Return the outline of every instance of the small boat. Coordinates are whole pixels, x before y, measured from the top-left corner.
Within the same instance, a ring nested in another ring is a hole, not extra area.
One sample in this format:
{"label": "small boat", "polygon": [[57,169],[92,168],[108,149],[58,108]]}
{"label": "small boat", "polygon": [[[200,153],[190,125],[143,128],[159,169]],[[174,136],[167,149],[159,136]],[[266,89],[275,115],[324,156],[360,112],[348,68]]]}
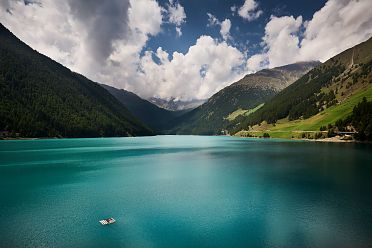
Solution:
{"label": "small boat", "polygon": [[111,217],[111,218],[104,219],[99,221],[102,225],[106,225],[115,223],[117,221],[115,219]]}

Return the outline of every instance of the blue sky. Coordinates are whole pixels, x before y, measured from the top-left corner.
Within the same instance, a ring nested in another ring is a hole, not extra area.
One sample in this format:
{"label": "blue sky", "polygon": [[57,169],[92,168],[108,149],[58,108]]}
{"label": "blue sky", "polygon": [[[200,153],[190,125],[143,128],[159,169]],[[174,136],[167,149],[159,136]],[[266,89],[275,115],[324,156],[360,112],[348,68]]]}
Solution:
{"label": "blue sky", "polygon": [[235,0],[231,1],[213,0],[69,0],[62,1],[50,0],[1,0],[0,5],[0,22],[31,47],[71,69],[95,81],[131,91],[144,98],[157,97],[165,99],[175,98],[182,100],[205,99],[248,74],[266,68],[271,68],[301,61],[319,60],[323,62],[341,52],[366,40],[372,36],[372,0],[315,0],[307,1],[285,0]]}
{"label": "blue sky", "polygon": [[[211,13],[221,21],[227,18],[232,22],[231,34],[235,42],[244,46],[248,41],[249,54],[256,54],[261,48],[259,44],[264,33],[265,25],[269,20],[271,15],[280,16],[286,16],[290,15],[297,16],[302,15],[305,20],[311,19],[314,13],[325,5],[326,0],[297,1],[299,0],[281,0],[259,1],[259,7],[263,12],[262,16],[253,21],[246,21],[237,14],[233,14],[230,8],[233,6],[242,6],[245,0],[233,0],[229,1],[223,0],[182,0],[178,2],[184,7],[187,18],[186,21],[182,26],[182,37],[177,37],[176,32],[172,24],[164,24],[163,31],[158,35],[150,39],[145,49],[155,50],[160,46],[169,52],[178,51],[183,53],[187,52],[188,48],[193,45],[199,36],[204,35],[209,35],[216,38],[220,38],[219,30],[219,26],[207,27],[208,21],[207,13]],[[165,8],[169,2],[168,0],[162,0],[158,2]]]}

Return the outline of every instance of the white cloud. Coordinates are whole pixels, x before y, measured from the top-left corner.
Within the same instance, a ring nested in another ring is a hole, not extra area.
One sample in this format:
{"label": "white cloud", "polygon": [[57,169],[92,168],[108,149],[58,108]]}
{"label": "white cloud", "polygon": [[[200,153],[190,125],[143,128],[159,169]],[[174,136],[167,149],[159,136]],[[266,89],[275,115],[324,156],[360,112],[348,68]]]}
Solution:
{"label": "white cloud", "polygon": [[[5,4],[6,1],[0,5],[0,20],[3,25],[7,27],[19,38],[35,49],[70,67],[74,65],[76,58],[74,54],[84,49],[84,43],[80,43],[79,37],[81,34],[71,26],[75,24],[71,16],[65,16],[61,15],[61,12],[69,12],[69,5],[64,1],[43,1],[43,9],[38,5],[31,4],[26,5],[21,1],[9,1]],[[60,23],[60,25],[55,25],[56,23]]]}
{"label": "white cloud", "polygon": [[267,61],[267,57],[266,54],[256,54],[252,56],[247,60],[247,68],[249,72],[254,72],[264,68],[268,67]]}
{"label": "white cloud", "polygon": [[[146,52],[145,56],[141,58],[141,73],[138,74],[139,80],[138,84],[142,84],[142,88],[147,90],[146,94],[150,95],[157,91],[157,97],[168,98],[171,96],[176,96],[180,99],[189,100],[193,98],[204,99],[224,87],[238,79],[242,76],[242,71],[239,67],[244,64],[244,56],[240,51],[224,42],[219,42],[208,36],[200,36],[195,45],[191,46],[186,54],[174,52],[169,60],[169,54],[160,47],[156,53]],[[160,64],[156,63],[151,57],[155,55],[160,60]]]}
{"label": "white cloud", "polygon": [[208,19],[208,25],[209,27],[217,25],[220,25],[220,21],[212,14],[211,13],[207,13]]}
{"label": "white cloud", "polygon": [[247,66],[250,71],[261,69],[264,67],[273,67],[295,62],[299,61],[314,60],[319,60],[323,62],[341,52],[367,39],[372,36],[372,2],[368,0],[329,0],[323,8],[316,12],[311,20],[303,22],[302,17],[285,16],[279,17],[272,16],[267,24],[265,28],[265,36],[263,37],[264,49],[263,53],[253,56],[247,61]]}
{"label": "white cloud", "polygon": [[[260,17],[263,13],[263,11],[262,10],[258,10],[258,3],[254,0],[245,0],[244,4],[238,9],[238,13],[242,18],[247,20],[248,21],[252,21]],[[230,8],[233,12],[236,11],[237,8],[234,6]]]}
{"label": "white cloud", "polygon": [[314,14],[313,19],[309,21],[306,25],[305,37],[301,43],[300,57],[308,59],[320,59],[322,62],[326,60],[340,52],[365,40],[372,36],[372,1],[368,0],[352,0],[329,0],[323,8]]}
{"label": "white cloud", "polygon": [[[125,0],[114,0],[103,3],[99,0],[86,2],[77,0],[67,1],[41,0],[39,4],[26,4],[22,1],[10,1],[5,5],[0,5],[0,21],[22,40],[35,49],[75,71],[81,73],[94,80],[114,85],[123,88],[134,80],[140,60],[140,53],[151,36],[155,36],[160,32],[163,21],[163,10],[155,0],[130,0],[130,4],[124,5]],[[100,4],[95,10],[90,10],[89,6],[94,3]],[[112,29],[113,24],[117,25],[111,33],[106,32]],[[93,56],[97,53],[101,56]],[[95,44],[98,40],[100,44]]]}
{"label": "white cloud", "polygon": [[[194,45],[190,47],[186,53],[177,53],[169,54],[160,47],[155,52],[147,51],[141,57],[141,52],[146,46],[148,40],[159,33],[166,13],[155,0],[132,0],[125,11],[118,12],[115,22],[125,26],[120,28],[120,35],[109,33],[110,39],[102,39],[99,45],[91,46],[88,39],[95,35],[94,29],[85,28],[93,21],[107,25],[111,24],[109,20],[101,22],[99,18],[106,18],[106,16],[99,15],[95,12],[85,14],[89,16],[77,16],[71,11],[71,2],[63,1],[43,0],[41,5],[26,5],[20,1],[13,1],[9,2],[13,15],[7,13],[5,8],[0,7],[0,21],[20,38],[32,47],[60,62],[72,69],[96,81],[105,83],[132,91],[144,97],[158,96],[164,98],[176,97],[177,99],[188,100],[196,98],[205,99],[223,87],[242,77],[245,63],[244,55],[237,49],[229,45],[224,41],[218,41],[209,36],[200,36]],[[96,52],[93,48],[101,49],[102,45],[109,53],[98,57],[93,57],[91,53]],[[222,34],[228,35],[230,23],[225,19]],[[114,5],[109,8],[121,7],[121,5]],[[117,4],[121,4],[121,0],[117,0]],[[92,20],[90,14],[94,16]],[[101,27],[105,31],[105,26]]]}
{"label": "white cloud", "polygon": [[220,26],[220,33],[222,37],[225,41],[233,38],[230,36],[231,23],[230,19],[226,19],[223,21],[222,22],[217,19],[213,14],[209,13],[207,13],[208,17],[208,22],[207,26],[209,27],[214,26]]}
{"label": "white cloud", "polygon": [[175,0],[169,0],[168,11],[169,18],[169,22],[176,25],[176,31],[178,36],[182,36],[181,25],[186,22],[186,14],[184,10],[184,7],[179,4],[180,3],[173,1]]}
{"label": "white cloud", "polygon": [[[170,14],[161,7],[156,0],[126,0],[130,3],[120,0],[110,0],[99,6],[115,10],[112,15],[104,15],[105,11],[93,10],[78,14],[76,5],[86,1],[80,0],[61,1],[47,0],[40,0],[41,4],[26,4],[22,1],[4,0],[0,2],[0,21],[22,40],[35,49],[74,70],[85,75],[93,80],[130,90],[144,97],[158,96],[165,98],[175,97],[179,99],[188,100],[194,98],[204,99],[210,96],[218,90],[242,77],[248,71],[253,71],[268,67],[272,67],[303,60],[325,60],[338,53],[369,38],[372,34],[372,3],[368,0],[329,0],[323,8],[315,13],[311,20],[305,21],[300,17],[287,16],[279,17],[272,16],[266,26],[262,42],[264,47],[262,53],[256,54],[246,60],[244,53],[229,43],[232,39],[230,32],[231,22],[228,18],[221,22],[214,15],[208,14],[210,26],[219,25],[222,39],[216,40],[209,36],[200,36],[186,53],[175,52],[170,54],[160,47],[155,51],[143,52],[149,39],[162,31],[162,25],[170,19]],[[181,35],[181,26],[185,19],[173,17],[172,23],[176,25],[176,31]],[[88,4],[98,4],[101,0],[90,0]],[[178,6],[172,0],[170,6]],[[95,22],[103,26],[94,26]]]}
{"label": "white cloud", "polygon": [[299,51],[299,39],[298,35],[299,29],[302,24],[302,17],[300,16],[295,19],[293,16],[277,17],[272,16],[270,22],[266,25],[265,30],[265,35],[263,40],[268,48],[267,55],[269,58],[270,66],[276,66],[291,63],[297,55]]}
{"label": "white cloud", "polygon": [[220,33],[224,40],[230,39],[231,38],[230,34],[231,22],[229,19],[225,19],[221,24],[221,26]]}
{"label": "white cloud", "polygon": [[237,12],[238,7],[235,5],[234,5],[230,7],[230,11],[231,10],[233,15],[235,15],[236,10]]}
{"label": "white cloud", "polygon": [[182,32],[181,27],[177,27],[176,25],[176,32],[178,37],[182,36]]}
{"label": "white cloud", "polygon": [[131,30],[136,30],[141,33],[151,35],[155,35],[159,33],[163,18],[161,13],[162,9],[159,5],[155,0],[130,0],[130,7],[128,10],[128,12]]}

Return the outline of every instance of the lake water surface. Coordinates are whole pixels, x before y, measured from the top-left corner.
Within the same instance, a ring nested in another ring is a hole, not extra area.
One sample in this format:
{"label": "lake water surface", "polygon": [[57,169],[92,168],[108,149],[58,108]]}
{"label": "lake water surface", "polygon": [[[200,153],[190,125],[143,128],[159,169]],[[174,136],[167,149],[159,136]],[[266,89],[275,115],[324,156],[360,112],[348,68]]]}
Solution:
{"label": "lake water surface", "polygon": [[[372,146],[365,144],[337,144],[278,140],[244,139],[223,137],[172,136],[159,136],[139,138],[72,139],[12,141],[0,141],[0,247],[372,247]],[[100,226],[99,219],[114,217],[118,222],[108,226]]]}

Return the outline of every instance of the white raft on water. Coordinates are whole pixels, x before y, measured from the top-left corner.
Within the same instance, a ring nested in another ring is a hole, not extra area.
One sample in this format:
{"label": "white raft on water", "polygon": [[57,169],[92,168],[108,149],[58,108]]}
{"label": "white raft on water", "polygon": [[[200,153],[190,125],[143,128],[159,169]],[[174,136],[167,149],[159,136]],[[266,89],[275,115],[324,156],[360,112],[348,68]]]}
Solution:
{"label": "white raft on water", "polygon": [[109,219],[104,219],[99,221],[102,225],[106,225],[115,223],[117,221],[113,218],[107,218]]}

